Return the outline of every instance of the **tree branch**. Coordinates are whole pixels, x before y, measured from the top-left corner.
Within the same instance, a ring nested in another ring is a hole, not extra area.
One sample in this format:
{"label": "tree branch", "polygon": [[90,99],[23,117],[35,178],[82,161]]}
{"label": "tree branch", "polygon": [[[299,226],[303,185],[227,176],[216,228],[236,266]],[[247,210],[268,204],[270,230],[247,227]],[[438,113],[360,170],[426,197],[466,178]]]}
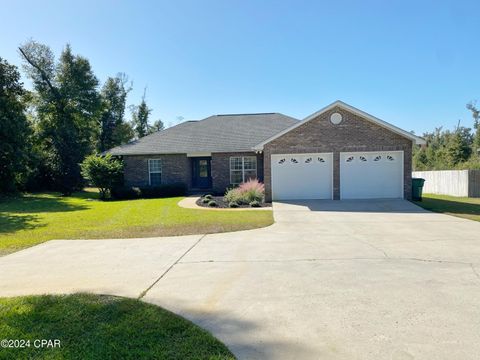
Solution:
{"label": "tree branch", "polygon": [[19,47],[19,50],[22,55],[29,64],[33,67],[40,73],[41,77],[47,84],[50,89],[57,100],[61,102],[61,98],[60,93],[59,93],[57,88],[53,86],[53,85],[44,70],[28,57],[21,47]]}

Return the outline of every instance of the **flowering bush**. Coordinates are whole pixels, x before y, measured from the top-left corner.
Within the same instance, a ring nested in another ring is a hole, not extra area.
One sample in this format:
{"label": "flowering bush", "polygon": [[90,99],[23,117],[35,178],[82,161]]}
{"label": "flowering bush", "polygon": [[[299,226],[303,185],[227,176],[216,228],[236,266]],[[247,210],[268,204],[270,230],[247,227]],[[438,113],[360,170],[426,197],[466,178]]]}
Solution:
{"label": "flowering bush", "polygon": [[243,204],[247,205],[255,201],[260,203],[263,202],[265,190],[264,189],[264,184],[258,181],[258,179],[251,179],[241,184],[236,188],[234,188],[227,191],[224,197],[226,202],[231,203]]}

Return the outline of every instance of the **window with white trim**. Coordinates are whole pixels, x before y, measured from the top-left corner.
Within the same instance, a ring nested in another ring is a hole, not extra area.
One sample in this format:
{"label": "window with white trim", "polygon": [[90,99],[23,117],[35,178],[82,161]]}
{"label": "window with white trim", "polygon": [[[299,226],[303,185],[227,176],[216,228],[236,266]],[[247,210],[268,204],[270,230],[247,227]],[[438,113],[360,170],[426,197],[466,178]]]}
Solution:
{"label": "window with white trim", "polygon": [[161,159],[150,159],[148,160],[149,180],[149,185],[152,186],[157,186],[161,185],[162,166]]}
{"label": "window with white trim", "polygon": [[230,157],[230,183],[233,185],[237,185],[248,180],[257,178],[257,160],[255,156],[240,156],[238,157]]}

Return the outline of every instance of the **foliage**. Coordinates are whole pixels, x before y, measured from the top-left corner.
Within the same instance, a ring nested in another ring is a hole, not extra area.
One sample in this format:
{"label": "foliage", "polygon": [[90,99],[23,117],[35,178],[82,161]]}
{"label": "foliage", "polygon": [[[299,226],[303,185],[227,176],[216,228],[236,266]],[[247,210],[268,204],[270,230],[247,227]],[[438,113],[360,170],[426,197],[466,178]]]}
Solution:
{"label": "foliage", "polygon": [[113,198],[119,200],[141,198],[159,198],[172,197],[183,196],[186,194],[187,188],[185,184],[181,183],[176,183],[172,184],[168,184],[152,187],[118,187],[113,189],[111,193]]}
{"label": "foliage", "polygon": [[231,208],[238,208],[239,206],[239,204],[237,202],[233,201],[229,203],[228,202],[228,206]]}
{"label": "foliage", "polygon": [[474,131],[475,129],[475,133],[473,136],[473,142],[472,147],[473,153],[474,153],[480,156],[480,109],[479,111],[476,105],[476,102],[471,102],[466,105],[467,109],[471,111],[473,120],[474,121],[473,126]]}
{"label": "foliage", "polygon": [[445,131],[441,128],[436,128],[433,132],[422,135],[427,141],[427,147],[414,147],[413,158],[413,166],[415,170],[434,170],[457,169],[480,169],[480,112],[477,108],[475,102],[471,102],[465,106],[471,111],[473,120],[473,130],[459,125],[452,131],[447,130]]}
{"label": "foliage", "polygon": [[471,129],[459,126],[454,131],[444,130],[440,127],[431,133],[425,133],[423,136],[427,142],[427,147],[415,147],[413,154],[413,166],[415,170],[435,170],[456,169],[463,168],[474,160],[479,156],[473,153],[473,138]]}
{"label": "foliage", "polygon": [[208,198],[204,198],[200,201],[204,204],[207,204],[212,200]]}
{"label": "foliage", "polygon": [[205,199],[209,199],[209,200],[213,199],[213,196],[210,194],[206,194],[208,195],[204,195],[203,198]]}
{"label": "foliage", "polygon": [[88,154],[92,152],[97,134],[96,118],[100,109],[100,99],[97,89],[98,81],[93,72],[87,59],[81,56],[73,54],[68,44],[62,52],[59,61],[55,61],[53,54],[48,46],[30,40],[19,48],[25,62],[25,69],[28,75],[32,80],[37,97],[36,108],[36,114],[38,118],[38,134],[41,141],[40,147],[45,154],[46,163],[52,174],[56,186],[65,196],[84,185],[79,165]]}
{"label": "foliage", "polygon": [[120,160],[113,158],[109,153],[105,156],[101,156],[93,155],[87,156],[81,165],[81,169],[83,177],[90,182],[91,185],[99,188],[100,196],[104,200],[108,193],[122,182],[123,174],[123,164]]}
{"label": "foliage", "polygon": [[164,123],[159,119],[154,122],[152,126],[149,126],[148,130],[148,134],[149,134],[163,130],[164,130]]}
{"label": "foliage", "polygon": [[216,201],[215,200],[211,200],[208,202],[208,206],[211,207],[216,207],[218,205]]}
{"label": "foliage", "polygon": [[236,188],[228,189],[224,197],[225,201],[228,203],[234,202],[238,204],[248,205],[253,201],[263,202],[265,193],[264,184],[258,181],[258,179],[249,179],[249,180],[241,184]]}
{"label": "foliage", "polygon": [[38,193],[4,198],[0,203],[0,255],[54,239],[68,239],[131,238],[199,234],[252,229],[273,224],[272,211],[247,211],[243,212],[209,211],[182,208],[178,206],[181,197],[158,199],[144,199],[125,201],[95,201],[98,197],[98,193],[90,191],[74,193],[71,197],[63,197],[56,193]]}
{"label": "foliage", "polygon": [[110,193],[112,198],[118,200],[128,200],[137,199],[141,197],[141,193],[139,188],[138,187],[116,186],[111,189]]}
{"label": "foliage", "polygon": [[21,181],[21,175],[25,173],[29,156],[29,140],[31,133],[30,125],[25,114],[25,104],[23,100],[25,93],[23,85],[20,81],[20,75],[16,67],[0,57],[0,192],[16,191]]}
{"label": "foliage", "polygon": [[139,138],[146,136],[149,132],[149,127],[148,120],[150,113],[151,115],[152,110],[147,106],[145,98],[145,91],[141,102],[139,106],[134,106],[131,108],[132,114],[132,121],[135,133],[135,135]]}
{"label": "foliage", "polygon": [[102,104],[102,108],[100,118],[100,131],[97,148],[101,152],[126,143],[133,139],[134,133],[130,125],[124,120],[124,116],[127,96],[131,89],[131,85],[127,87],[128,77],[124,74],[120,73],[115,77],[109,77],[103,86],[100,93]]}
{"label": "foliage", "polygon": [[249,203],[251,204],[248,204],[252,207],[261,207],[261,205],[259,201],[255,200]]}
{"label": "foliage", "polygon": [[125,106],[131,86],[126,75],[122,73],[107,79],[100,91],[99,84],[87,58],[74,54],[68,43],[57,60],[49,46],[31,40],[19,47],[19,53],[24,63],[23,69],[26,76],[32,80],[33,91],[24,91],[17,69],[0,58],[0,192],[15,190],[31,191],[60,190],[64,195],[68,195],[84,186],[80,166],[85,157],[97,151],[103,152],[113,147],[127,143],[133,139],[164,128],[163,121],[157,120],[151,127],[148,123],[148,118],[151,112],[146,103],[145,92],[139,107],[133,107],[133,123],[125,121]]}
{"label": "foliage", "polygon": [[[181,317],[159,307],[137,300],[105,295],[80,294],[70,295],[50,295],[4,298],[0,298],[0,332],[5,339],[26,339],[32,342],[30,347],[20,348],[0,348],[0,358],[7,359],[162,359],[234,359],[228,348],[206,331]],[[60,347],[55,348],[35,347],[32,340],[39,338],[61,340]]]}
{"label": "foliage", "polygon": [[170,197],[183,196],[186,194],[187,188],[185,184],[181,183],[171,183],[173,184],[168,184],[152,187],[141,187],[140,189],[141,197],[146,198],[159,198]]}

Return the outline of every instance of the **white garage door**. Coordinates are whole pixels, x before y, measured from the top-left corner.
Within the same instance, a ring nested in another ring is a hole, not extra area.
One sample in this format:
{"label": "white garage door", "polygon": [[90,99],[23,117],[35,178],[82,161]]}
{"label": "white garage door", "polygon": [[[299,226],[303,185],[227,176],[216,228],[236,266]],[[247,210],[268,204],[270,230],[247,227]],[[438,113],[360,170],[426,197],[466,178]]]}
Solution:
{"label": "white garage door", "polygon": [[272,200],[316,199],[332,199],[332,170],[333,158],[331,153],[313,153],[311,154],[276,154],[271,156],[272,186]]}
{"label": "white garage door", "polygon": [[403,198],[403,151],[395,152],[370,152],[340,153],[340,195],[341,199],[357,199],[380,198]]}

